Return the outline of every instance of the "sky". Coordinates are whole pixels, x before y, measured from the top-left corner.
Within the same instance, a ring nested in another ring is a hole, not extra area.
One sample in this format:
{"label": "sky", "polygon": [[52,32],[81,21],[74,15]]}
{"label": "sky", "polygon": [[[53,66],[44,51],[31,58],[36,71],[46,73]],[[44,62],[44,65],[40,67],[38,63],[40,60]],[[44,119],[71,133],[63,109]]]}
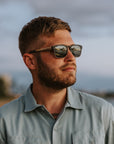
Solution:
{"label": "sky", "polygon": [[[72,31],[72,37],[75,43],[80,44],[83,46],[82,54],[80,58],[77,58],[78,74],[80,78],[84,77],[94,77],[110,79],[111,83],[109,81],[108,87],[114,88],[114,73],[114,1],[112,0],[69,0],[31,0],[25,1],[27,0],[0,0],[0,74],[10,74],[18,72],[24,72],[28,73],[27,69],[24,64],[18,48],[18,36],[23,26],[32,19],[39,16],[53,16],[58,17],[69,23],[71,27]],[[96,81],[96,86],[100,82]]]}

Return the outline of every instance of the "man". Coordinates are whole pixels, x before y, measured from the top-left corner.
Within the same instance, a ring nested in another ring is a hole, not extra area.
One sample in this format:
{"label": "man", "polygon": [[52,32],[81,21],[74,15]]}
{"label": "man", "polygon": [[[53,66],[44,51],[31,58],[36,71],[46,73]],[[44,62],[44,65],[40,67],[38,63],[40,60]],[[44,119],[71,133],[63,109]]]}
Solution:
{"label": "man", "polygon": [[38,17],[33,20],[23,27],[19,37],[19,46],[24,62],[32,74],[33,82],[28,89],[25,95],[14,101],[0,108],[0,144],[66,144],[114,144],[114,111],[112,106],[107,102],[101,99],[91,95],[78,91],[74,90],[69,87],[75,83],[76,79],[76,72],[77,68],[76,63],[76,58],[81,55],[82,46],[74,43],[72,39],[70,34],[71,30],[70,26],[65,22],[57,18],[51,17]]}

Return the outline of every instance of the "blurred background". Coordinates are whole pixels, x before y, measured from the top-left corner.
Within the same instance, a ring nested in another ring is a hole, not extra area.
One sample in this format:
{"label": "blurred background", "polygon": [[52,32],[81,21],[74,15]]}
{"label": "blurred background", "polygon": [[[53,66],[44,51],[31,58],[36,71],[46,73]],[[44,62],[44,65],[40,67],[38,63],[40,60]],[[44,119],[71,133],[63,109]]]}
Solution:
{"label": "blurred background", "polygon": [[[110,97],[109,101],[114,102],[113,94],[114,90],[114,0],[95,0],[97,1],[91,0],[53,0],[0,0],[0,80],[0,84],[1,90],[6,89],[7,93],[12,94],[18,95],[23,94],[29,85],[32,81],[31,75],[24,64],[20,53],[18,47],[18,37],[21,30],[24,25],[32,19],[39,16],[51,16],[58,17],[69,23],[71,27],[72,31],[72,37],[75,43],[83,45],[83,51],[81,57],[77,59],[77,64],[78,68],[77,73],[77,83],[72,87],[82,90],[100,95],[103,97],[105,96]],[[8,94],[0,93],[0,98]],[[4,80],[5,83],[3,87]],[[9,87],[11,88],[9,91]]]}

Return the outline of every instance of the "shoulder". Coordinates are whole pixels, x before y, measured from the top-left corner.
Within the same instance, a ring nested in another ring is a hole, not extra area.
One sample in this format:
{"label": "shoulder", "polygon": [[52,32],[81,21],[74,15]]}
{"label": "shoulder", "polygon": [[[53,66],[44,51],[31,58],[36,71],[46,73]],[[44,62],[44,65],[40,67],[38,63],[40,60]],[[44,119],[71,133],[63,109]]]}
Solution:
{"label": "shoulder", "polygon": [[96,103],[101,105],[104,104],[102,105],[106,104],[104,105],[109,104],[111,104],[104,99],[99,97],[92,94],[91,94],[84,92],[71,88],[70,89],[71,91],[74,96],[78,94],[82,99],[85,103],[93,103],[91,104]]}
{"label": "shoulder", "polygon": [[114,108],[112,105],[113,104],[111,104],[104,99],[88,93],[79,91],[72,88],[71,89],[72,93],[74,96],[75,98],[75,95],[79,95],[80,98],[83,104],[86,108],[93,108],[97,110],[101,110],[101,109],[105,111],[112,111]]}
{"label": "shoulder", "polygon": [[24,106],[24,96],[22,96],[17,99],[12,101],[7,104],[3,105],[5,106],[0,107],[0,116],[4,116],[2,117],[10,115],[11,116],[13,114],[18,113],[18,111],[22,110]]}
{"label": "shoulder", "polygon": [[79,91],[75,90],[76,89],[71,89],[72,93],[74,97],[74,101],[76,101],[76,96],[74,95],[78,95],[80,98],[83,105],[83,108],[84,112],[85,112],[92,116],[96,119],[101,119],[101,120],[104,124],[106,128],[107,130],[107,128],[109,124],[109,123],[113,121],[114,123],[114,108],[111,103],[107,102],[106,100],[99,97],[95,96],[94,95]]}

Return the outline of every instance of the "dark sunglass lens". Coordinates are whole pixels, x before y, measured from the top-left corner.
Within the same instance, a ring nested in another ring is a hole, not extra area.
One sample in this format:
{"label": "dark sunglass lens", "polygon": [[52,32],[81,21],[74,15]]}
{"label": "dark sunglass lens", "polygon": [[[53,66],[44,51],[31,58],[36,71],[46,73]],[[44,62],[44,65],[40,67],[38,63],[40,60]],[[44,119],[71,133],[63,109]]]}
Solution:
{"label": "dark sunglass lens", "polygon": [[81,54],[81,46],[79,45],[72,45],[70,49],[70,50],[75,57],[79,57]]}
{"label": "dark sunglass lens", "polygon": [[67,52],[67,47],[63,45],[56,45],[58,46],[54,46],[53,50],[54,48],[54,53],[57,58],[62,58],[66,56]]}

